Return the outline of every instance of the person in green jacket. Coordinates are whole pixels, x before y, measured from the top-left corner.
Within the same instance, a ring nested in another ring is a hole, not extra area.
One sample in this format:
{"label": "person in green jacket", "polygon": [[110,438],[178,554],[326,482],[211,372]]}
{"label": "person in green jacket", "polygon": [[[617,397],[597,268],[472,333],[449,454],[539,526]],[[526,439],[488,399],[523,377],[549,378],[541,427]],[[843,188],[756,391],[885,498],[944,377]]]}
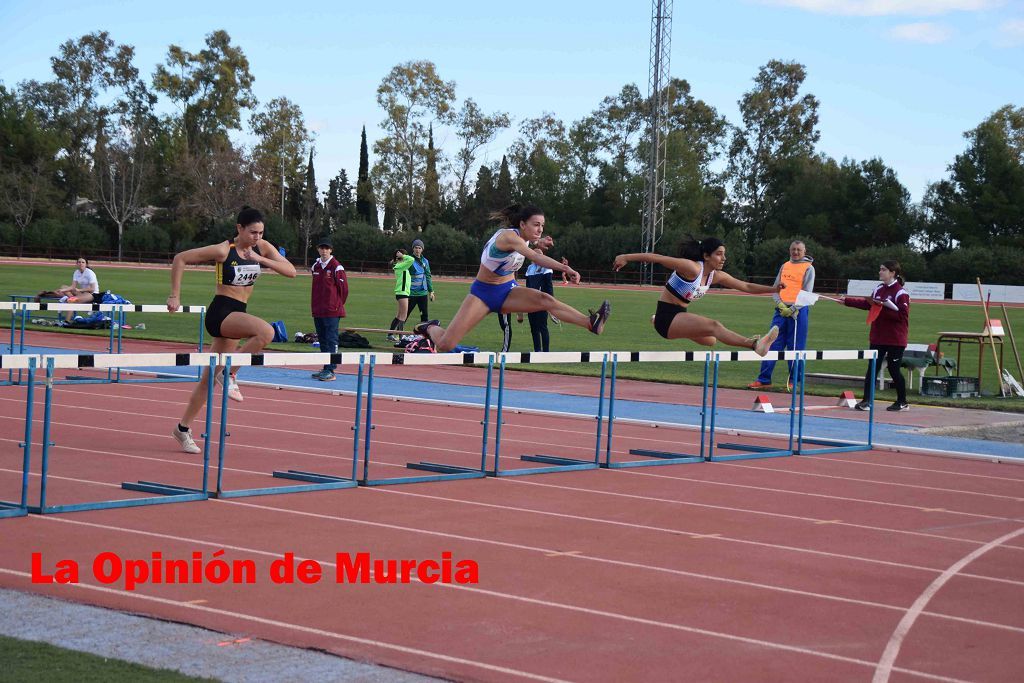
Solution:
{"label": "person in green jacket", "polygon": [[389,341],[399,341],[399,336],[398,332],[403,331],[408,314],[410,292],[412,279],[410,273],[410,269],[415,261],[414,257],[408,254],[402,249],[397,249],[391,262],[395,275],[395,284],[394,291],[397,304],[397,314],[388,328],[396,332],[387,336]]}

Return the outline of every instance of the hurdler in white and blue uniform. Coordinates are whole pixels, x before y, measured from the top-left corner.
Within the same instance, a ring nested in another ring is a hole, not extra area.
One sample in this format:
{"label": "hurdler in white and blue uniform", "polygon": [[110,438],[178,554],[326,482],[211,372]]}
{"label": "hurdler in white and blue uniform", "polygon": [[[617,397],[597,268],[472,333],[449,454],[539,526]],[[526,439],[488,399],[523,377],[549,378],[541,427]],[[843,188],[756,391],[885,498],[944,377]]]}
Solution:
{"label": "hurdler in white and blue uniform", "polygon": [[610,313],[610,304],[605,300],[598,309],[586,315],[540,291],[516,286],[515,273],[527,260],[567,274],[575,284],[579,282],[580,275],[571,268],[531,249],[528,242],[538,240],[543,233],[545,218],[542,210],[535,206],[512,205],[492,214],[490,218],[503,221],[506,226],[494,233],[485,245],[481,255],[478,272],[468,294],[446,330],[434,320],[417,325],[416,332],[430,339],[438,351],[449,351],[485,317],[490,313],[529,313],[545,311],[564,321],[584,328],[599,335]]}

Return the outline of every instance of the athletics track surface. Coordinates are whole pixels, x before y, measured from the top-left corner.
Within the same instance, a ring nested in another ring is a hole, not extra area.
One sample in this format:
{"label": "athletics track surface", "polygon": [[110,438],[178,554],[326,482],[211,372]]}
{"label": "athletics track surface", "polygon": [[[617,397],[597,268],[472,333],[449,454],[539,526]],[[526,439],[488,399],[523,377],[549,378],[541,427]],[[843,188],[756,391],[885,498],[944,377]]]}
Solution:
{"label": "athletics track surface", "polygon": [[[447,678],[481,680],[988,680],[1020,680],[1024,659],[1024,470],[1016,465],[879,451],[620,470],[602,470],[330,491],[0,520],[0,585],[327,651]],[[189,384],[62,385],[55,392],[51,493],[53,503],[132,496],[118,487],[122,480],[151,479],[195,484],[197,458],[176,452],[167,432],[191,388]],[[246,402],[231,407],[226,481],[230,487],[269,485],[268,471],[289,466],[345,474],[352,451],[353,397],[246,386]],[[186,557],[223,548],[231,558],[254,559],[261,572],[255,585],[142,585],[132,592],[100,585],[85,571],[80,586],[32,586],[27,575],[31,551],[51,560],[77,558],[84,569],[104,549],[128,557]],[[374,408],[374,468],[378,476],[403,476],[406,460],[479,461],[481,411],[471,407],[378,399]],[[378,558],[438,559],[444,550],[480,564],[479,585],[350,584],[274,585],[264,578],[269,561],[287,551],[319,560],[329,572],[336,552],[367,552]],[[516,467],[521,454],[553,451],[581,458],[593,453],[593,418],[508,412],[502,444],[503,467]],[[614,453],[623,460],[631,447],[695,449],[697,433],[672,427],[650,428],[656,409],[679,415],[680,388],[622,382],[616,411],[635,401],[642,421],[615,422]],[[509,397],[532,385],[559,387],[537,399],[542,409],[593,414],[592,379],[512,373]],[[0,395],[0,498],[10,499],[24,410],[24,388],[6,387]],[[481,372],[466,368],[416,368],[448,377],[439,398],[450,401]],[[769,431],[751,419],[775,418],[741,411],[751,394],[735,391],[725,406],[750,431]],[[384,375],[400,376],[414,368],[380,368],[380,393],[409,384],[385,385]],[[836,410],[837,421],[863,428],[862,415]],[[928,413],[915,409],[889,418],[911,425]]]}

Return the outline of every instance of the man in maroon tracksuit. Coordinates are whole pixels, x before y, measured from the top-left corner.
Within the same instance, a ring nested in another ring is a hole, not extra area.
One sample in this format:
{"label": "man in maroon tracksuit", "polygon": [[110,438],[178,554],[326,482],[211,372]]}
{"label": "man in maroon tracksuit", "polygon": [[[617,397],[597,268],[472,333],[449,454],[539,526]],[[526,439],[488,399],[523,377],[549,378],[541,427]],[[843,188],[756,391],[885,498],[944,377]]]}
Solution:
{"label": "man in maroon tracksuit", "polygon": [[[868,310],[868,321],[870,325],[869,340],[870,348],[877,351],[876,372],[880,372],[884,360],[897,392],[897,402],[887,408],[888,412],[909,410],[906,395],[906,386],[900,366],[908,338],[910,297],[905,289],[900,264],[896,261],[886,261],[880,266],[879,277],[882,281],[873,291],[869,299],[854,297],[842,297],[844,305]],[[870,367],[865,377],[864,399],[855,406],[859,410],[867,410],[869,406],[868,395],[876,377],[872,377]]]}
{"label": "man in maroon tracksuit", "polygon": [[[311,268],[312,280],[311,307],[321,352],[333,353],[337,351],[340,318],[346,315],[344,306],[348,295],[348,285],[345,270],[334,257],[332,243],[328,238],[321,238],[317,245],[319,257]],[[335,365],[329,363],[324,365],[322,370],[312,374],[312,378],[322,381],[335,381]]]}

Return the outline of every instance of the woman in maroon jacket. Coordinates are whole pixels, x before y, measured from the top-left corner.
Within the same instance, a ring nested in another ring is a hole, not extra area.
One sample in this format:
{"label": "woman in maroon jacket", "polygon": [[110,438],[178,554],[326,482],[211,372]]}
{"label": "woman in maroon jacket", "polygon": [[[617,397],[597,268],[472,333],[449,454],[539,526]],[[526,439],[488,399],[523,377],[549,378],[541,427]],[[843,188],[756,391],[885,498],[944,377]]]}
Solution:
{"label": "woman in maroon jacket", "polygon": [[[879,277],[882,282],[877,285],[869,298],[851,297],[840,297],[846,306],[868,310],[868,320],[870,324],[869,342],[871,349],[879,351],[875,367],[879,373],[884,360],[897,392],[897,402],[887,408],[888,411],[902,411],[910,409],[906,397],[906,385],[900,367],[903,354],[907,345],[909,322],[910,296],[903,287],[904,282],[900,265],[897,261],[884,261],[879,270]],[[869,369],[865,376],[864,399],[855,406],[859,410],[866,410],[870,407],[867,399],[872,384],[875,380]]]}
{"label": "woman in maroon jacket", "polygon": [[[348,285],[345,270],[333,255],[332,242],[327,238],[321,238],[317,246],[319,257],[311,269],[312,279],[311,308],[321,352],[333,353],[337,352],[340,319],[346,316],[344,305],[348,295]],[[322,381],[335,381],[334,365],[329,363],[324,365],[321,371],[312,374],[312,378]]]}

